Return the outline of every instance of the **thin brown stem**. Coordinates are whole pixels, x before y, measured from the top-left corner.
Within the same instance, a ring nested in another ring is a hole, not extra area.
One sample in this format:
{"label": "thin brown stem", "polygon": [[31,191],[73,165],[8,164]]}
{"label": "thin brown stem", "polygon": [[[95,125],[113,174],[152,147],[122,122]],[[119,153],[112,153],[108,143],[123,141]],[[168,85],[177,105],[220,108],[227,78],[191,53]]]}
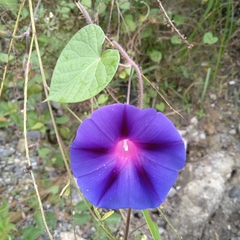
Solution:
{"label": "thin brown stem", "polygon": [[129,234],[129,236],[139,229],[140,229],[146,225],[148,223],[144,223],[142,224],[136,228],[132,230]]}
{"label": "thin brown stem", "polygon": [[[22,34],[18,36],[15,36],[13,33],[13,38],[17,39],[21,39],[26,36],[26,39],[28,36],[28,39],[31,32],[31,25],[32,27],[31,23],[30,23],[26,31]],[[38,10],[41,3],[41,0],[38,0],[38,2],[36,6],[34,11],[33,16],[35,19]],[[26,48],[28,49],[29,48],[28,44]],[[26,52],[27,53],[28,53],[27,49]]]}
{"label": "thin brown stem", "polygon": [[[11,51],[12,50],[15,39],[13,38],[12,38],[9,45],[7,59],[5,65],[2,79],[0,87],[0,98],[2,95],[2,93],[6,77],[7,73],[9,60]],[[25,0],[23,0],[20,5],[17,18],[14,28],[12,36],[13,34],[13,37],[16,33],[18,28],[19,21],[21,16],[22,9],[24,8]]]}
{"label": "thin brown stem", "polygon": [[192,49],[194,46],[194,45],[188,42],[186,37],[182,34],[180,32],[175,26],[171,20],[168,16],[168,15],[162,4],[160,0],[157,0],[159,4],[160,9],[163,13],[166,21],[168,24],[169,25],[171,26],[172,30],[176,32],[178,34],[179,38],[181,38],[184,43],[188,46],[188,49]]}
{"label": "thin brown stem", "polygon": [[128,208],[127,216],[126,225],[125,231],[124,240],[127,240],[128,239],[128,235],[130,223],[131,212],[131,208]]}
{"label": "thin brown stem", "polygon": [[106,87],[106,90],[111,97],[112,97],[115,102],[119,103],[118,99],[116,98],[114,94],[109,87]]}
{"label": "thin brown stem", "polygon": [[133,72],[132,68],[131,67],[130,74],[128,82],[128,86],[127,97],[127,104],[131,103],[130,102],[130,98],[131,88],[131,83]]}
{"label": "thin brown stem", "polygon": [[78,1],[79,2],[75,1],[75,3],[84,16],[87,22],[87,24],[93,24],[93,20],[91,18],[89,14],[83,5]]}
{"label": "thin brown stem", "polygon": [[139,108],[142,109],[143,101],[143,83],[142,78],[141,71],[137,64],[133,61],[127,53],[117,42],[113,41],[112,42],[114,46],[128,62],[135,70],[138,78],[139,92]]}

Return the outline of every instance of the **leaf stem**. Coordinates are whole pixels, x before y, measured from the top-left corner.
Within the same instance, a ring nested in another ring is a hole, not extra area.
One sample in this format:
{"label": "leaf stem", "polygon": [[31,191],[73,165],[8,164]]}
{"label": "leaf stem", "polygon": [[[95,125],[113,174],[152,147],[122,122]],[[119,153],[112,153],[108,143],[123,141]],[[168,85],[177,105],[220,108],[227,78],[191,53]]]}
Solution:
{"label": "leaf stem", "polygon": [[131,212],[131,208],[128,208],[127,217],[126,222],[126,226],[125,231],[124,240],[127,240],[128,239],[128,235],[130,223]]}

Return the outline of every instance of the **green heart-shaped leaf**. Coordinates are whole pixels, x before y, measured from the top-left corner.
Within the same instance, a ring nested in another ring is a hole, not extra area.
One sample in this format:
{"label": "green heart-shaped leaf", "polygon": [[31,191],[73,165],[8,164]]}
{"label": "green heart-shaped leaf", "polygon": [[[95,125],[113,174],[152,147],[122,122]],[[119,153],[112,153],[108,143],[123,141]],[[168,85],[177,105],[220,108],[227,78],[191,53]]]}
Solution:
{"label": "green heart-shaped leaf", "polygon": [[55,68],[53,74],[50,87],[50,94],[47,100],[51,100],[59,102],[64,102],[68,103],[73,102],[80,102],[88,99],[94,96],[104,89],[112,79],[118,67],[120,57],[118,50],[107,50],[102,53],[102,46],[105,39],[105,36],[102,30],[99,26],[91,24],[78,31],[67,44],[63,50],[58,60]]}
{"label": "green heart-shaped leaf", "polygon": [[161,58],[162,60],[162,53],[160,51],[153,49],[149,51],[148,52],[148,53],[152,61],[157,62],[157,63],[160,62]]}
{"label": "green heart-shaped leaf", "polygon": [[212,33],[210,32],[206,32],[203,37],[203,43],[208,44],[213,44],[217,42],[218,42],[218,37],[214,37]]}
{"label": "green heart-shaped leaf", "polygon": [[178,35],[173,35],[171,39],[171,42],[173,45],[177,45],[182,43],[182,41],[179,37]]}

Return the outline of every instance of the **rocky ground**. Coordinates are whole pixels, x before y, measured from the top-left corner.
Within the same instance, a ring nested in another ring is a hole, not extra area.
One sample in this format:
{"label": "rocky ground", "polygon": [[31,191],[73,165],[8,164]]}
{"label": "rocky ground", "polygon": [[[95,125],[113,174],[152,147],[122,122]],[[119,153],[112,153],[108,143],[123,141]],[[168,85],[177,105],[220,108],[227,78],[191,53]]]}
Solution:
{"label": "rocky ground", "polygon": [[[186,166],[181,172],[177,182],[170,192],[166,201],[163,205],[163,211],[179,235],[185,240],[240,240],[240,136],[239,99],[234,97],[240,86],[240,82],[236,80],[229,80],[228,85],[221,94],[209,93],[204,108],[207,115],[199,120],[196,116],[186,117],[180,131],[186,142],[188,156]],[[14,239],[22,239],[20,232],[22,228],[36,224],[33,218],[34,210],[29,205],[29,198],[35,198],[29,173],[23,173],[27,163],[24,154],[24,145],[21,136],[17,129],[12,127],[0,130],[0,199],[6,199],[10,204],[10,215],[18,230]],[[44,200],[44,208],[46,212],[53,212],[57,219],[57,225],[52,232],[55,239],[73,239],[73,231],[69,208],[52,204]],[[61,186],[65,184],[63,180],[66,174],[53,168],[41,166],[35,149],[31,149],[31,163],[38,179],[39,169],[47,171],[50,178]],[[171,240],[179,239],[167,222],[155,210],[151,212],[152,217],[158,224],[162,238]],[[146,226],[141,226],[144,222],[141,213],[133,210],[131,231],[140,226],[140,233],[144,234],[146,240],[151,238]],[[92,234],[95,230],[90,223],[83,226],[76,226],[77,239],[91,239]],[[41,140],[41,133],[32,130],[29,134],[30,145]],[[117,224],[115,229],[119,236],[123,234],[124,224]],[[129,239],[140,239],[141,235],[131,233]],[[74,202],[80,201],[78,197],[74,196]],[[46,235],[38,239],[49,239]]]}
{"label": "rocky ground", "polygon": [[[227,98],[219,97],[214,94],[209,94],[209,106],[205,106],[208,115],[199,121],[195,117],[189,120],[189,124],[185,129],[181,131],[187,143],[187,147],[188,157],[186,165],[179,178],[172,192],[165,204],[167,216],[178,233],[183,239],[192,240],[208,240],[212,239],[221,240],[240,240],[240,124],[239,99],[238,101],[238,107],[232,97]],[[178,239],[170,227],[163,225],[164,230],[163,239]],[[234,88],[239,89],[240,82],[230,81],[227,89],[228,93]]]}

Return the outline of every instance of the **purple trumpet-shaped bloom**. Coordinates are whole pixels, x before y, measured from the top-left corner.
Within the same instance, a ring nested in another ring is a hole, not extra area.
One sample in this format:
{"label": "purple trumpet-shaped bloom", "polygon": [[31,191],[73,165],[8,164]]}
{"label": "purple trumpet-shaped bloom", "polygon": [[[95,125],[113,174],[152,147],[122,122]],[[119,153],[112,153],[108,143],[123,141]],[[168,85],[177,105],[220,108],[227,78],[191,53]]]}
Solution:
{"label": "purple trumpet-shaped bloom", "polygon": [[76,137],[70,148],[71,169],[77,181],[79,187],[86,199],[96,206],[102,208],[116,209],[125,208],[131,208],[140,210],[158,207],[165,199],[169,191],[177,179],[178,171],[184,167],[186,155],[183,140],[172,122],[164,115],[158,112],[154,109],[147,109],[141,110],[131,105],[123,104],[113,104],[101,108],[95,111],[89,119],[84,120],[78,129]]}

